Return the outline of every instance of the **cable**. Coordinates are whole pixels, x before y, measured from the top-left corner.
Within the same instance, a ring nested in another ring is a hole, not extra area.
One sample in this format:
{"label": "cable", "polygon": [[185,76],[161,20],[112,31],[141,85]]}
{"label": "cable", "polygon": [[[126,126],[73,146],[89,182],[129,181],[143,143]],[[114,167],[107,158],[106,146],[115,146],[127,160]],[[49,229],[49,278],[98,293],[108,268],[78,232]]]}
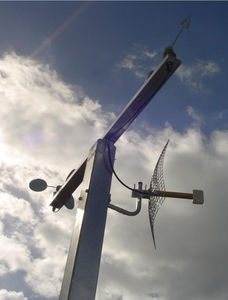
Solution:
{"label": "cable", "polygon": [[123,182],[119,177],[115,171],[113,167],[113,164],[111,158],[111,152],[110,148],[109,141],[107,141],[108,149],[108,154],[110,166],[112,170],[112,171],[119,182],[128,189],[134,192],[136,192],[140,194],[144,194],[145,196],[145,192],[138,190],[135,189],[130,187]]}
{"label": "cable", "polygon": [[127,185],[119,178],[114,169],[113,166],[111,158],[111,152],[109,142],[107,142],[108,148],[108,154],[110,166],[112,170],[112,171],[119,182],[123,185],[128,189],[132,191],[136,191],[136,190],[132,188]]}

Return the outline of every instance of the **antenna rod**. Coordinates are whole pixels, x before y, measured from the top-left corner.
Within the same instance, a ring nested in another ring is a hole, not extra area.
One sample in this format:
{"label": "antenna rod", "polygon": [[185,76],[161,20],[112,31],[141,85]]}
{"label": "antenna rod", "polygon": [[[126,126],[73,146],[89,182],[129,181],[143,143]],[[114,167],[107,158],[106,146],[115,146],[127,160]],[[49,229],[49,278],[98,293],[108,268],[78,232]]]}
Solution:
{"label": "antenna rod", "polygon": [[172,49],[175,44],[177,40],[183,31],[184,27],[182,27],[176,36],[172,44],[171,45]]}
{"label": "antenna rod", "polygon": [[176,36],[172,44],[171,43],[171,47],[172,49],[174,45],[181,34],[183,32],[184,28],[187,29],[189,28],[191,21],[191,15],[190,15],[186,18],[180,23],[182,27]]}
{"label": "antenna rod", "polygon": [[153,194],[158,195],[156,196],[161,196],[171,198],[176,198],[189,199],[193,199],[193,194],[191,193],[174,192],[166,191],[159,191],[155,190],[154,192],[153,190]]}

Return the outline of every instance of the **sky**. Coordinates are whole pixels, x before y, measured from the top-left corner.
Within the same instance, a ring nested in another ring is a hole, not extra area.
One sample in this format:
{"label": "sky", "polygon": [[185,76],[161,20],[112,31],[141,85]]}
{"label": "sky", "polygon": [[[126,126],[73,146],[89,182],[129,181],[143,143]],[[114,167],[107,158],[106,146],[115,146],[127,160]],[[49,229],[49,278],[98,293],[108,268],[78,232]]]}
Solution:
{"label": "sky", "polygon": [[[192,17],[190,28],[185,30],[173,48],[182,64],[151,102],[117,142],[115,170],[125,183],[132,186],[139,181],[149,184],[157,160],[166,142],[170,139],[164,163],[164,178],[167,190],[191,193],[193,189],[204,189],[205,201],[203,206],[193,205],[190,200],[166,199],[156,218],[155,231],[157,247],[155,251],[150,230],[146,199],[140,214],[134,217],[128,217],[109,210],[107,220],[96,296],[96,300],[198,300],[227,299],[228,265],[227,261],[228,243],[226,229],[228,225],[227,176],[228,162],[228,117],[227,94],[228,51],[226,46],[228,18],[228,2],[180,2],[135,2],[59,2],[0,2],[0,120],[0,300],[54,300],[58,299],[73,226],[77,209],[70,211],[65,208],[54,214],[49,206],[53,188],[37,194],[29,189],[29,182],[35,178],[43,178],[51,185],[62,184],[71,170],[78,167],[86,157],[91,146],[100,138],[128,102],[143,84],[149,72],[157,67],[161,61],[164,48],[170,45],[180,29],[180,22],[191,13]],[[111,192],[112,203],[131,210],[136,206],[129,192],[113,177]],[[74,194],[76,206],[80,192],[80,186]]]}

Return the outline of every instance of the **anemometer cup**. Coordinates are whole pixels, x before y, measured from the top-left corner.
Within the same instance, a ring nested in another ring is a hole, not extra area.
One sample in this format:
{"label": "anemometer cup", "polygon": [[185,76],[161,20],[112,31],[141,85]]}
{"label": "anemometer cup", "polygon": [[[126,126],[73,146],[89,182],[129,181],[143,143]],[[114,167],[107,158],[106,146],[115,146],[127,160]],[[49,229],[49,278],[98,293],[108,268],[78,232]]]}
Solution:
{"label": "anemometer cup", "polygon": [[204,202],[204,195],[202,190],[193,190],[193,204],[198,204],[202,205]]}

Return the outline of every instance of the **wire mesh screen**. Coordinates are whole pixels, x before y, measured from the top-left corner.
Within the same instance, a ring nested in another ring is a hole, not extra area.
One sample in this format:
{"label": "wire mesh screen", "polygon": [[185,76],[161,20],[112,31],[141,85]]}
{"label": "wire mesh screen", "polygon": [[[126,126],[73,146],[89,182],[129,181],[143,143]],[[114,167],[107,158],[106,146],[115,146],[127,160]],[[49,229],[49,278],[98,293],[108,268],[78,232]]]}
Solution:
{"label": "wire mesh screen", "polygon": [[153,173],[150,184],[150,192],[155,192],[155,193],[159,191],[159,195],[157,196],[151,196],[148,203],[148,210],[151,229],[154,246],[156,248],[155,238],[154,231],[154,222],[158,211],[163,203],[165,198],[162,192],[166,191],[165,190],[165,187],[163,173],[163,166],[165,154],[169,141],[170,140],[168,140],[161,153],[158,160]]}

